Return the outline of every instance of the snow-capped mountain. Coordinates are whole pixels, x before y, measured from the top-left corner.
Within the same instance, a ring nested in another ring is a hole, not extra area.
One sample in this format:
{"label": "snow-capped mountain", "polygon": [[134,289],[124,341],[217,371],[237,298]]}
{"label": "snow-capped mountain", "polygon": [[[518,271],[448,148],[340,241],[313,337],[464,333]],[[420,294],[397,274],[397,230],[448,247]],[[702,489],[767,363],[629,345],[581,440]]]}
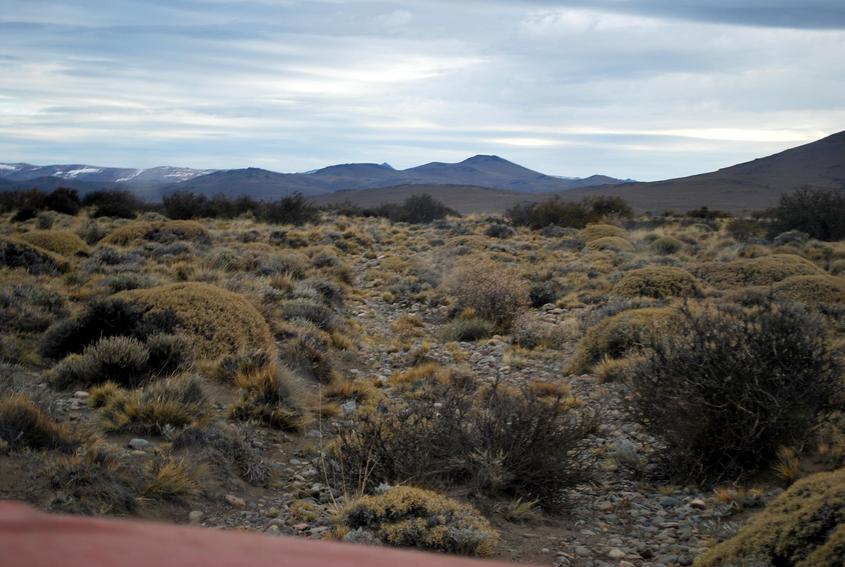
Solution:
{"label": "snow-capped mountain", "polygon": [[181,167],[162,166],[145,169],[136,169],[94,166],[82,164],[70,164],[41,166],[24,163],[0,163],[0,177],[12,181],[25,181],[52,177],[71,181],[80,181],[96,183],[122,183],[133,186],[152,186],[167,185],[192,179],[212,172],[214,170],[199,170]]}

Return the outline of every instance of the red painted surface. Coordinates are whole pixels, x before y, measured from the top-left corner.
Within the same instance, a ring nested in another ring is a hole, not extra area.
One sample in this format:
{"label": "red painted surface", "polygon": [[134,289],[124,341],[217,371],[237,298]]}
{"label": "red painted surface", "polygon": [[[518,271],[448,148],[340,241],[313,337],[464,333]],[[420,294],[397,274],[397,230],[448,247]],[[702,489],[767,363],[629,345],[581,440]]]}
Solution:
{"label": "red painted surface", "polygon": [[317,541],[291,537],[280,537],[135,521],[46,514],[19,502],[0,502],[0,567],[300,567],[480,567],[503,567],[507,564],[379,547]]}

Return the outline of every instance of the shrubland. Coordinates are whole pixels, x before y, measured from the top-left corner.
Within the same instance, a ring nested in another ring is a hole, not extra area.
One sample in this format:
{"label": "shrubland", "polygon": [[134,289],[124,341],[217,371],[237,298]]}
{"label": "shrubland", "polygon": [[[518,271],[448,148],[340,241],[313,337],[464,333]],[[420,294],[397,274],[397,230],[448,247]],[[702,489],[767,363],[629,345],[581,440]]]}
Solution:
{"label": "shrubland", "polygon": [[[2,193],[0,232],[0,459],[4,496],[23,498],[50,510],[185,520],[193,510],[210,526],[327,537],[474,555],[546,561],[516,523],[555,536],[563,557],[577,558],[572,538],[609,560],[603,539],[638,539],[661,549],[678,540],[707,565],[741,563],[822,564],[838,552],[837,472],[845,462],[842,388],[845,245],[820,229],[837,196],[797,193],[784,202],[800,210],[732,218],[704,208],[682,215],[636,216],[617,198],[575,203],[560,200],[513,208],[508,215],[457,215],[426,195],[368,211],[347,205],[319,211],[298,195],[273,203],[176,193],[154,208],[125,193],[77,194],[62,191]],[[664,536],[644,531],[631,510],[661,510]],[[647,552],[626,546],[626,562],[648,564]],[[699,510],[714,522],[692,524]],[[748,520],[736,535],[726,525]],[[793,483],[780,500],[773,494]]]}

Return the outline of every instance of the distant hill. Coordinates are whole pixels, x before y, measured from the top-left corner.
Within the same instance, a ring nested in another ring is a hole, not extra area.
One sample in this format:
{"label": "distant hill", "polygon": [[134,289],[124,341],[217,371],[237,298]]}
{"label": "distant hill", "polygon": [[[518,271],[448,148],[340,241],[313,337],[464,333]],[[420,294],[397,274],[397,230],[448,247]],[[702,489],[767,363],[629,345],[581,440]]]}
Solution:
{"label": "distant hill", "polygon": [[333,205],[348,202],[363,208],[372,207],[385,203],[400,203],[413,194],[426,193],[462,214],[477,213],[502,213],[511,206],[524,202],[550,198],[552,194],[533,195],[469,185],[417,184],[409,184],[392,187],[344,191],[321,195],[310,199],[316,206]]}
{"label": "distant hill", "polygon": [[541,193],[564,190],[595,184],[621,183],[623,181],[604,176],[595,176],[585,179],[576,178],[570,179],[546,175],[515,164],[497,156],[478,155],[458,163],[434,162],[403,170],[397,170],[386,164],[363,163],[334,165],[307,173],[283,174],[257,169],[220,171],[166,187],[165,192],[184,190],[210,195],[222,192],[231,195],[249,195],[260,199],[285,195],[297,191],[309,196],[358,189],[368,189],[410,185],[470,185],[526,193]]}
{"label": "distant hill", "polygon": [[703,206],[734,212],[763,209],[777,204],[781,195],[804,185],[822,188],[845,188],[845,131],[820,140],[769,156],[708,173],[663,181],[574,189],[559,193],[562,198],[575,200],[593,195],[617,195],[623,197],[637,210],[658,212],[669,209],[681,211]]}
{"label": "distant hill", "polygon": [[478,155],[458,163],[435,162],[403,170],[397,170],[387,164],[359,163],[334,165],[305,173],[280,173],[258,168],[226,170],[201,170],[167,166],[144,169],[102,167],[79,164],[38,166],[24,163],[0,163],[0,177],[16,184],[27,182],[27,188],[38,187],[46,190],[56,187],[56,180],[63,180],[62,185],[79,189],[83,193],[89,189],[87,183],[109,183],[131,189],[143,197],[154,200],[174,191],[191,191],[209,196],[220,194],[235,196],[245,195],[261,200],[274,199],[296,192],[311,196],[353,189],[379,188],[412,184],[474,185],[527,193],[540,193],[601,184],[620,183],[617,179],[598,175],[587,178],[565,178],[546,175],[515,164],[497,156]]}

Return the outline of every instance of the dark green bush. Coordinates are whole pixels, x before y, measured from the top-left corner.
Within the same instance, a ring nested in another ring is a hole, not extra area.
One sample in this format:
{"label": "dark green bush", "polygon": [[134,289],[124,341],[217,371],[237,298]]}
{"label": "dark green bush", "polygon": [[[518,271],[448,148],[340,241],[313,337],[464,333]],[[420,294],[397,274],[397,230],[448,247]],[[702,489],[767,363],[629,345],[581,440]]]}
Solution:
{"label": "dark green bush", "polygon": [[770,227],[770,237],[792,230],[797,230],[805,233],[816,239],[826,241],[840,240],[845,238],[845,189],[815,189],[804,187],[793,192],[782,196],[779,205],[771,211],[773,221]]}
{"label": "dark green bush", "polygon": [[782,446],[799,446],[810,437],[813,428],[824,415],[842,403],[843,388],[839,366],[826,340],[823,323],[795,304],[780,304],[768,299],[753,309],[731,305],[683,311],[663,333],[646,335],[641,361],[629,370],[631,393],[629,411],[660,443],[664,459],[670,473],[683,480],[714,482],[747,476],[768,467]]}
{"label": "dark green bush", "polygon": [[87,194],[83,200],[83,205],[94,208],[92,216],[97,217],[112,217],[132,219],[136,217],[139,212],[144,209],[144,204],[133,194],[129,191],[125,190],[110,190],[108,191],[97,191]]}
{"label": "dark green bush", "polygon": [[594,412],[576,409],[566,388],[544,383],[528,383],[516,389],[499,384],[481,384],[470,377],[453,374],[445,379],[436,373],[416,380],[404,381],[398,386],[406,389],[405,397],[382,404],[374,413],[362,413],[351,428],[343,430],[326,455],[327,471],[332,483],[353,490],[372,488],[383,482],[401,484],[412,479],[418,485],[447,485],[464,487],[473,495],[507,496],[528,501],[538,499],[543,507],[553,509],[561,504],[561,490],[584,480],[590,465],[589,436],[594,433],[597,422]]}

